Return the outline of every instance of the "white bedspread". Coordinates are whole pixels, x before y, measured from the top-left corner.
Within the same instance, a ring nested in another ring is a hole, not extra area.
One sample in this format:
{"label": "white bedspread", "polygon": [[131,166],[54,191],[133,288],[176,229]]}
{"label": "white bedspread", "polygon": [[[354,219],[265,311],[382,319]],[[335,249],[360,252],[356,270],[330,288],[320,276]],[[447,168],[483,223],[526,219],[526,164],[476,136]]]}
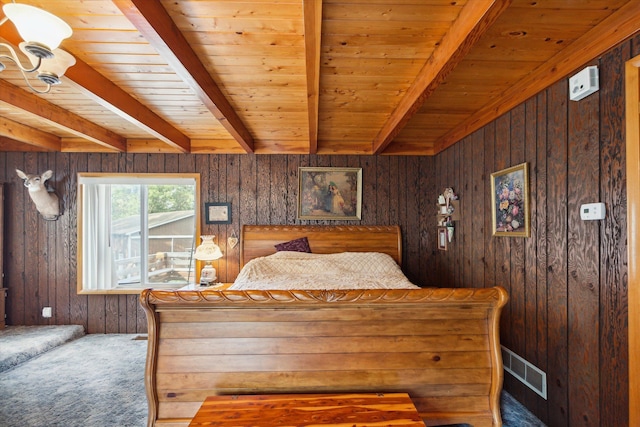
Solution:
{"label": "white bedspread", "polygon": [[405,277],[397,263],[387,254],[372,252],[347,252],[331,254],[313,254],[309,253],[281,251],[269,256],[256,258],[248,262],[238,276],[230,290],[293,290],[368,289],[395,289],[418,288]]}

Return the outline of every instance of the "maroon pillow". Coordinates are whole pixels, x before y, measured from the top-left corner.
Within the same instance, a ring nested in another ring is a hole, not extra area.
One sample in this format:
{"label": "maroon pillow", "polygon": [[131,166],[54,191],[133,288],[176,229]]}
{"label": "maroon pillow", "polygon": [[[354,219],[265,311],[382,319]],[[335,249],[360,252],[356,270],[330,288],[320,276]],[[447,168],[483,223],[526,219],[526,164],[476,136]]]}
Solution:
{"label": "maroon pillow", "polygon": [[308,241],[307,237],[303,237],[275,245],[276,251],[291,251],[304,252],[311,253],[311,251]]}

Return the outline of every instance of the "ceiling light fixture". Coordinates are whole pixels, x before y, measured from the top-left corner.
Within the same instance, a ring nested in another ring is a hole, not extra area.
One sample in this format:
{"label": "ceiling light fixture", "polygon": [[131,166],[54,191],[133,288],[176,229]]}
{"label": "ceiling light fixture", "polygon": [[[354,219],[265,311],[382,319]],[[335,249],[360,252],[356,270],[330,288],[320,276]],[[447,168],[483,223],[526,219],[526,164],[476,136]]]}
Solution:
{"label": "ceiling light fixture", "polygon": [[[29,60],[31,67],[25,67],[12,46],[6,43],[0,43],[0,47],[3,47],[9,51],[9,55],[0,55],[0,60],[5,59],[15,63],[21,72],[26,83],[35,93],[48,93],[52,85],[59,84],[61,78],[69,67],[75,64],[75,58],[71,55],[58,47],[63,39],[70,37],[72,33],[72,28],[61,19],[48,12],[33,6],[23,4],[9,3],[2,6],[5,17],[0,20],[0,26],[9,20],[13,23],[24,42],[19,43],[19,48]],[[32,86],[27,74],[37,72],[37,78],[47,85],[45,90],[38,89]],[[0,73],[7,67],[0,61]]]}

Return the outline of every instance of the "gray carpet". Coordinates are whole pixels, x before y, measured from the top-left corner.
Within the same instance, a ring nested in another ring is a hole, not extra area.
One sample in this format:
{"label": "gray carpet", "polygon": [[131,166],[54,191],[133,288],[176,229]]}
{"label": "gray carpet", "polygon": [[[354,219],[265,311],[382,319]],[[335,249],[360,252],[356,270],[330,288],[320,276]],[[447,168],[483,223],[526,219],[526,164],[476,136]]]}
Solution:
{"label": "gray carpet", "polygon": [[[43,350],[40,341],[46,340],[41,333],[57,334],[51,330],[39,329],[51,327],[36,327],[40,330],[23,330],[0,334],[0,354],[8,353],[7,348],[13,346],[29,347],[20,340],[35,342],[42,353],[5,371],[0,373],[0,427],[145,427],[147,418],[147,406],[144,388],[144,370],[147,340],[137,340],[138,335],[129,334],[107,335],[87,335],[53,348]],[[507,393],[503,392],[501,405],[504,427],[545,427],[542,423]]]}
{"label": "gray carpet", "polygon": [[45,352],[62,344],[80,337],[84,335],[84,330],[82,326],[76,325],[70,325],[66,326],[11,326],[0,330],[0,373],[22,363],[37,355]]}
{"label": "gray carpet", "polygon": [[147,340],[134,340],[135,335],[87,335],[35,357],[24,363],[0,374],[0,427],[109,427],[145,427],[147,418],[147,406],[144,388],[144,370]]}

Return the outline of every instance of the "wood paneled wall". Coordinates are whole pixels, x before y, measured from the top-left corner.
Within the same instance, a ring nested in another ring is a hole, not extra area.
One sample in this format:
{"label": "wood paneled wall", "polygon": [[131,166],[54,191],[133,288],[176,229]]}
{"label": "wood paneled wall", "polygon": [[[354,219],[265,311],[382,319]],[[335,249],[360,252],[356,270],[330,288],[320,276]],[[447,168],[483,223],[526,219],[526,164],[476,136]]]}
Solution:
{"label": "wood paneled wall", "polygon": [[[227,238],[234,231],[239,237],[241,224],[349,223],[353,221],[297,221],[298,168],[304,166],[362,167],[363,171],[363,199],[361,224],[400,225],[403,231],[404,269],[409,278],[419,285],[433,281],[432,254],[435,249],[434,207],[435,157],[270,155],[212,155],[17,153],[0,153],[0,182],[6,182],[6,201],[5,284],[9,288],[8,307],[9,323],[16,325],[60,324],[82,324],[89,333],[133,333],[146,331],[146,319],[138,304],[137,295],[105,296],[76,295],[76,200],[77,172],[197,172],[201,174],[201,206],[206,202],[231,201],[233,223],[229,225],[202,225],[202,234],[214,234],[225,255],[216,265],[220,282],[234,281],[239,269],[239,247],[227,248]],[[33,173],[51,169],[55,172],[52,184],[63,203],[63,215],[55,222],[44,221],[38,214],[19,178],[15,174],[16,168]],[[51,319],[41,318],[41,311],[43,306],[52,306],[54,315]]]}
{"label": "wood paneled wall", "polygon": [[[444,286],[483,286],[502,285],[509,291],[510,300],[501,319],[501,343],[547,373],[548,400],[543,399],[506,373],[504,387],[549,426],[573,426],[628,425],[628,378],[626,200],[624,115],[624,62],[640,50],[639,38],[627,42],[590,64],[599,66],[600,91],[579,102],[569,101],[567,79],[554,85],[437,156],[436,177],[438,191],[451,185],[460,196],[462,219],[457,225],[455,240],[447,252],[437,252],[435,269]],[[530,169],[531,238],[491,237],[490,173],[527,161]],[[581,221],[579,211],[581,203],[605,202],[608,217],[602,221]]]}
{"label": "wood paneled wall", "polygon": [[[0,153],[0,182],[6,182],[5,286],[9,288],[8,312],[10,324],[83,324],[89,333],[144,332],[147,326],[136,296],[76,296],[76,173],[82,171],[145,172],[201,172],[203,201],[231,201],[234,221],[230,226],[203,226],[203,233],[215,233],[226,255],[217,267],[222,281],[232,281],[239,269],[238,249],[226,249],[226,239],[234,229],[238,236],[241,223],[296,224],[297,169],[301,166],[362,167],[364,180],[363,224],[400,224],[404,235],[404,270],[415,283],[448,286],[505,286],[511,295],[501,323],[502,343],[547,373],[549,399],[545,401],[506,374],[504,387],[550,426],[628,425],[628,375],[625,142],[624,137],[624,61],[640,53],[640,37],[627,42],[592,63],[599,66],[601,90],[579,102],[569,102],[566,78],[435,157],[305,156],[16,153]],[[531,238],[495,238],[491,236],[490,173],[526,161],[530,165]],[[64,203],[64,215],[56,222],[44,222],[38,215],[14,171],[16,167],[29,172],[55,170],[54,184]],[[462,218],[447,252],[435,250],[435,196],[449,185],[460,195]],[[605,221],[582,222],[579,217],[580,204],[603,200],[608,211]],[[52,320],[39,317],[43,305],[55,308]]]}

